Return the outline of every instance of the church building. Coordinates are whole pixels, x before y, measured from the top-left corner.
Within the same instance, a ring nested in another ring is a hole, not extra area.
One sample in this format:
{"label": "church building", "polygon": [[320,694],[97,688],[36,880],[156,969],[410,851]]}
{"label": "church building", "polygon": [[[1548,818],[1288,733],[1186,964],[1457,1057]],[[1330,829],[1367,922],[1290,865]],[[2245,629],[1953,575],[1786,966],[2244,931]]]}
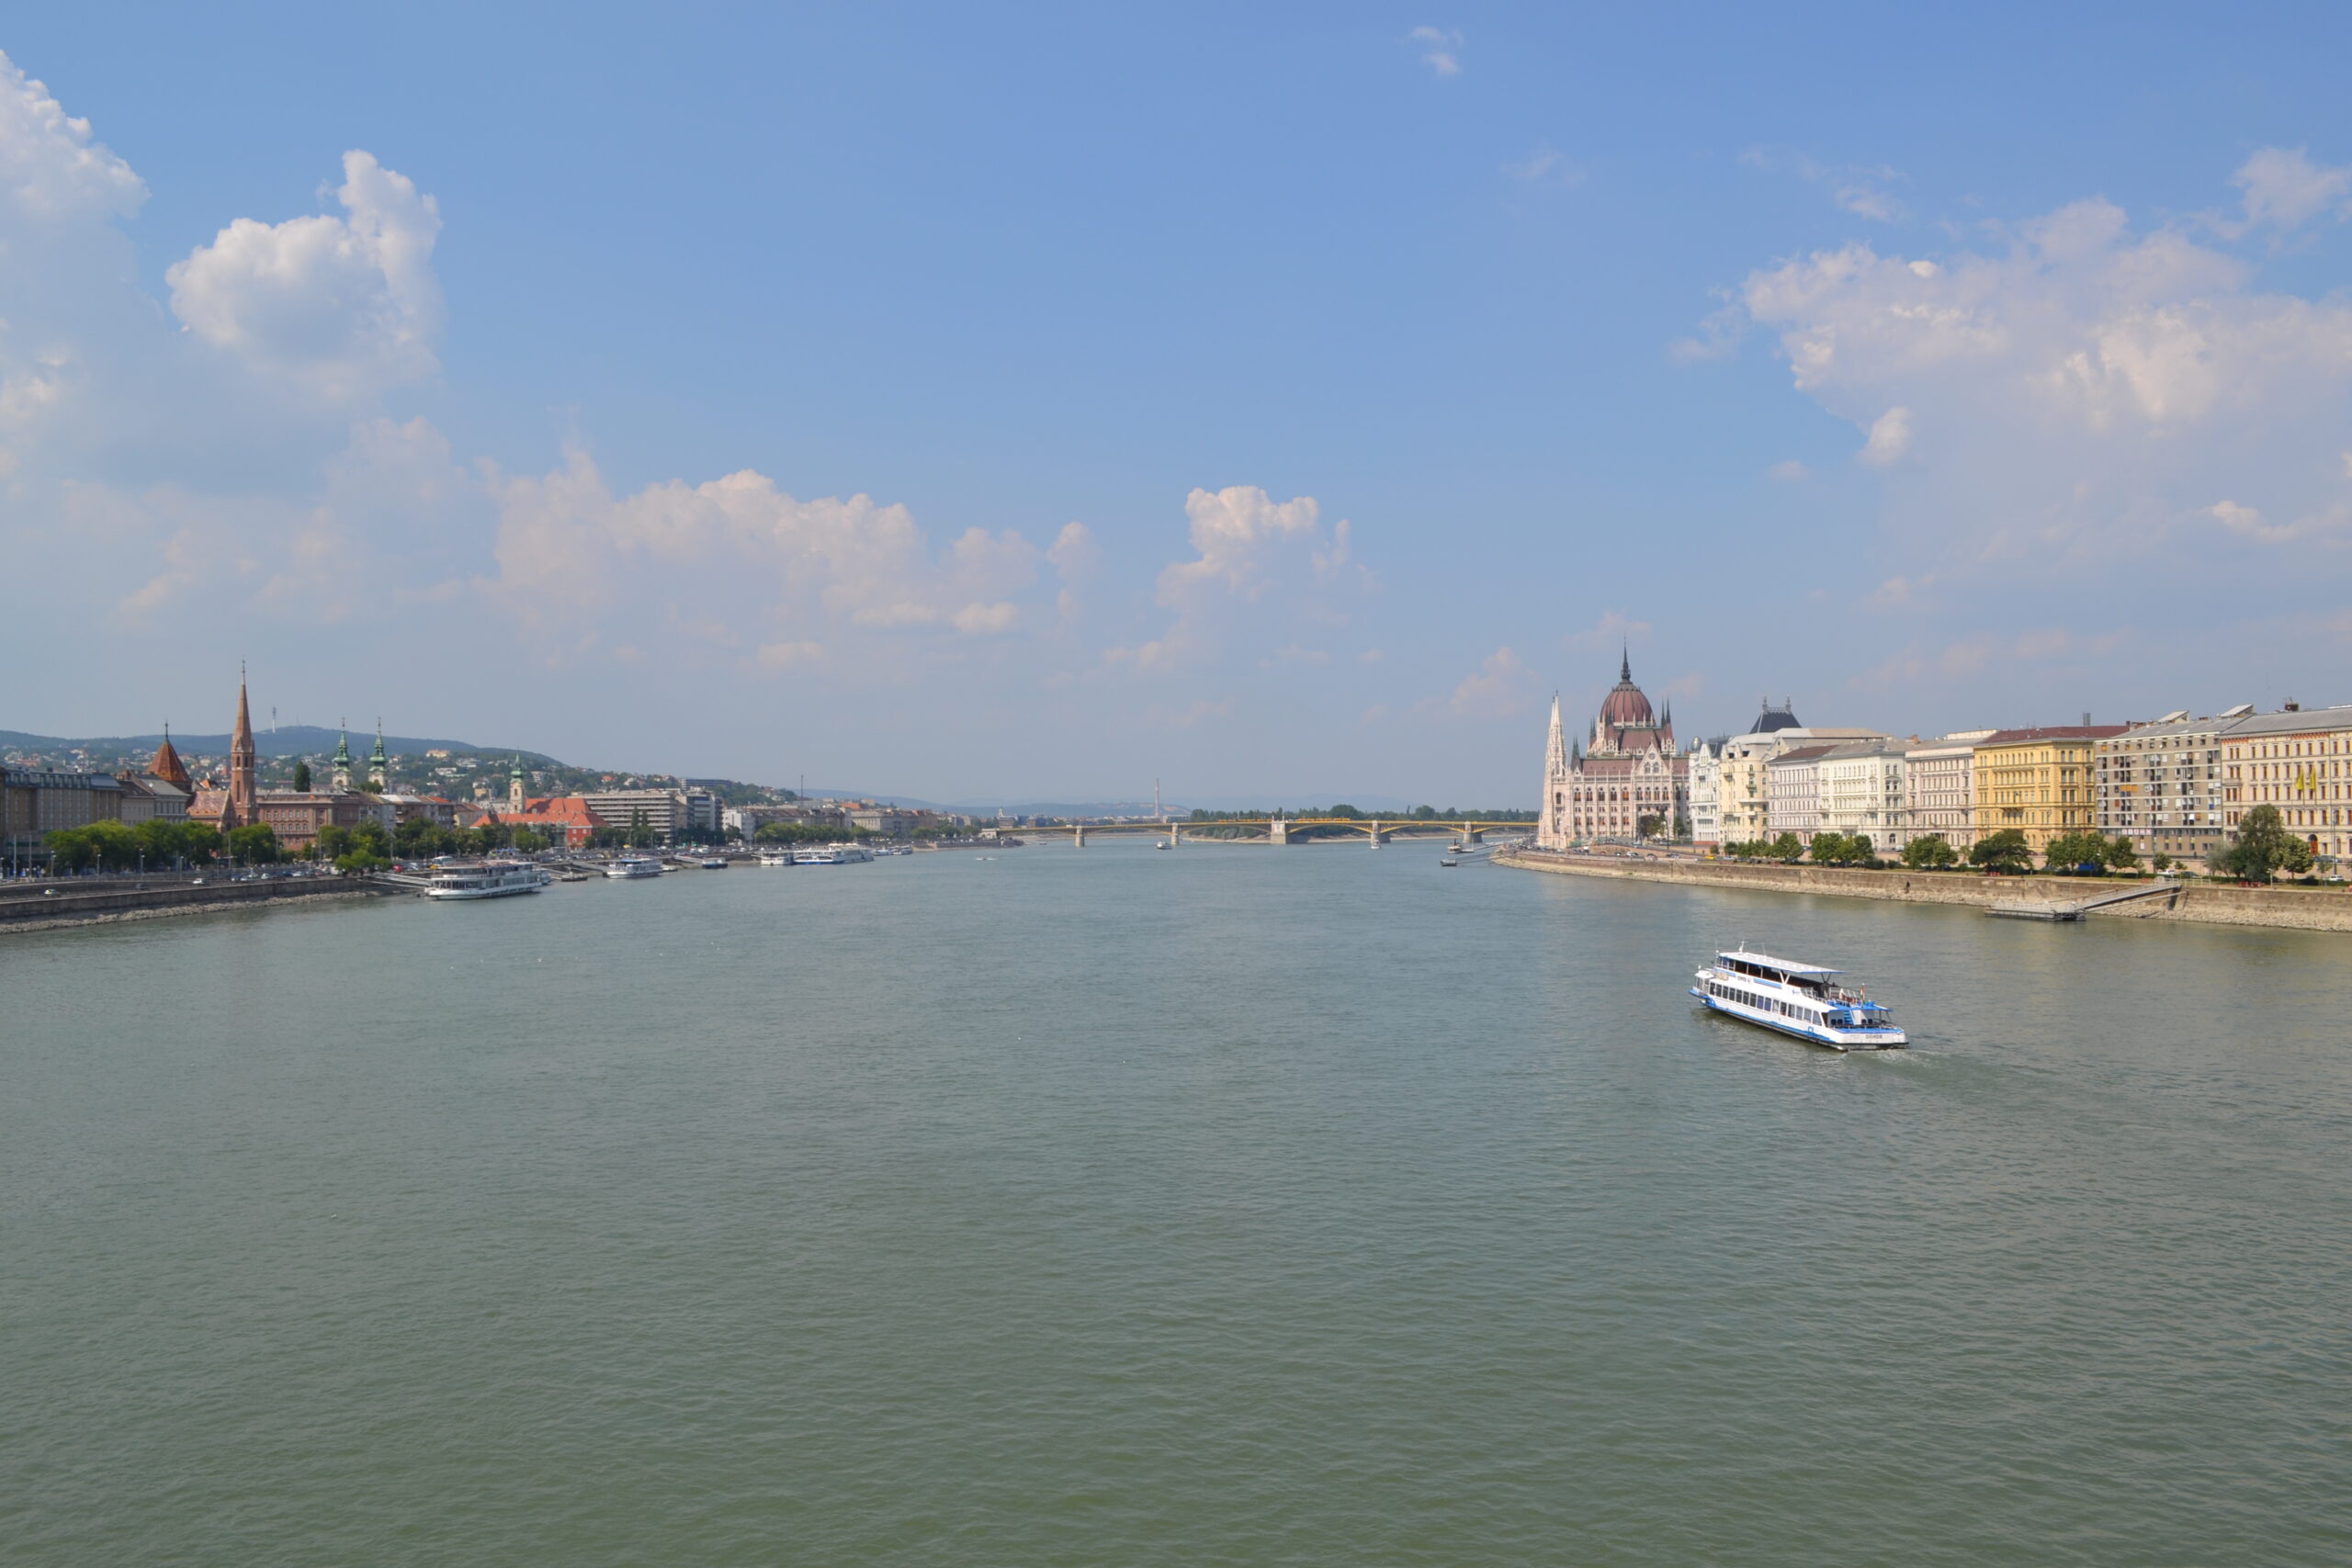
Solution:
{"label": "church building", "polygon": [[1621,659],[1621,679],[1605,697],[1587,741],[1569,742],[1565,734],[1557,696],[1552,706],[1542,808],[1536,837],[1537,848],[1558,850],[1589,840],[1632,842],[1640,836],[1644,818],[1654,818],[1654,836],[1685,836],[1690,830],[1689,759],[1676,750],[1670,707],[1655,713],[1645,694],[1632,682],[1629,657]]}

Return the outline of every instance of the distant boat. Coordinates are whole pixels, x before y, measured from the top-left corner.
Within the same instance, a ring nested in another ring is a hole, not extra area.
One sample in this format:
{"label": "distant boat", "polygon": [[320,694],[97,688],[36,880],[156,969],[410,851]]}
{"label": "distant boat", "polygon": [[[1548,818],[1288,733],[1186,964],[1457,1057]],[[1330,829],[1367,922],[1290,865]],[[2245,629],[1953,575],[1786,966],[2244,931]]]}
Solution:
{"label": "distant boat", "polygon": [[771,851],[760,852],[757,863],[763,867],[789,866],[795,863],[795,856],[790,851]]}
{"label": "distant boat", "polygon": [[1441,867],[1450,868],[1457,866],[1460,863],[1450,853],[1439,861]]}
{"label": "distant boat", "polygon": [[662,874],[663,867],[660,860],[648,856],[622,856],[605,866],[604,874],[608,878],[622,879],[633,879],[657,877]]}
{"label": "distant boat", "polygon": [[700,864],[701,869],[713,869],[719,870],[728,869],[729,863],[722,856],[710,856],[701,859]]}

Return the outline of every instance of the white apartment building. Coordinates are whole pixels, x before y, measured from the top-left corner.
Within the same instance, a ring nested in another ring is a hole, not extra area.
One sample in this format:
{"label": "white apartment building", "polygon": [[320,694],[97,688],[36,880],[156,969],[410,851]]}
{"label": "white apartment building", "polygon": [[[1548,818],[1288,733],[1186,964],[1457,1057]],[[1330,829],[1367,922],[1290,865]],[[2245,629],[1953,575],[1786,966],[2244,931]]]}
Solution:
{"label": "white apartment building", "polygon": [[1716,848],[1722,841],[1719,795],[1723,756],[1709,741],[1698,742],[1689,754],[1689,795],[1691,839],[1696,847]]}
{"label": "white apartment building", "polygon": [[1832,744],[1813,744],[1789,749],[1765,765],[1768,798],[1767,818],[1761,838],[1771,839],[1790,831],[1808,845],[1822,825],[1820,771],[1822,761],[1834,748]]}
{"label": "white apartment building", "polygon": [[1867,839],[1877,852],[1898,850],[1902,841],[1905,782],[1905,742],[1883,739],[1842,743],[1828,748],[1815,765],[1818,814],[1816,829]]}
{"label": "white apartment building", "polygon": [[1899,824],[1899,844],[1931,836],[1940,836],[1955,849],[1963,852],[1973,844],[1973,762],[1975,744],[1996,733],[1992,728],[1952,732],[1925,742],[1913,744],[1904,754],[1904,814]]}
{"label": "white apartment building", "polygon": [[1864,728],[1810,728],[1793,727],[1732,737],[1724,743],[1718,768],[1717,804],[1719,843],[1731,844],[1771,838],[1782,829],[1771,826],[1770,767],[1773,761],[1792,750],[1858,740],[1884,739],[1881,733]]}

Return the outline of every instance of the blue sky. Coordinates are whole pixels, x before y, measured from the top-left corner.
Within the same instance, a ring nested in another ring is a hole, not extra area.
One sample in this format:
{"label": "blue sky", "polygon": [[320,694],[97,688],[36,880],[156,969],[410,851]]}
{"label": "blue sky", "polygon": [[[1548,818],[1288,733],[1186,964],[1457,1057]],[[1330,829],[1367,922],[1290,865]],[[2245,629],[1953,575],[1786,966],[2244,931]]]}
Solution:
{"label": "blue sky", "polygon": [[14,17],[0,43],[0,539],[20,569],[0,631],[4,727],[72,733],[220,727],[238,658],[280,716],[510,741],[582,761],[961,797],[1347,794],[1501,803],[1532,794],[1549,692],[1589,716],[1629,641],[1637,674],[1692,733],[1741,728],[1768,688],[1809,719],[1899,731],[2352,698],[2352,119],[2341,108],[2346,14],[2313,8],[1609,9],[1340,6],[1208,9],[409,7],[399,14],[69,6]]}

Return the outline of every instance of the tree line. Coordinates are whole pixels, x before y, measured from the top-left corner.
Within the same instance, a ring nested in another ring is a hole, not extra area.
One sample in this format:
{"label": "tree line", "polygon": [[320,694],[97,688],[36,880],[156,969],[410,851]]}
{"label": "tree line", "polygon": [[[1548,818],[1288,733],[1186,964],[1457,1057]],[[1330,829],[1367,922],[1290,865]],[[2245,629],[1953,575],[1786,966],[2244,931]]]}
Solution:
{"label": "tree line", "polygon": [[[2287,830],[2276,807],[2259,806],[2244,814],[2236,833],[2207,860],[2213,874],[2267,884],[2278,871],[2300,876],[2312,869],[2313,857],[2308,844]],[[1963,855],[1941,835],[1923,835],[1905,843],[1897,859],[1908,870],[1947,870],[1964,864],[1989,874],[2021,874],[2035,871],[2035,852],[2023,830],[2005,828],[1976,840]],[[1868,835],[1817,832],[1809,845],[1793,831],[1770,838],[1725,845],[1723,852],[1740,861],[1871,868],[1886,866]],[[2129,839],[2084,830],[2055,835],[2043,849],[2041,870],[2053,874],[2094,875],[2137,871],[2142,857]],[[2169,855],[2156,854],[2150,863],[2154,871],[2166,871],[2177,863]]]}

